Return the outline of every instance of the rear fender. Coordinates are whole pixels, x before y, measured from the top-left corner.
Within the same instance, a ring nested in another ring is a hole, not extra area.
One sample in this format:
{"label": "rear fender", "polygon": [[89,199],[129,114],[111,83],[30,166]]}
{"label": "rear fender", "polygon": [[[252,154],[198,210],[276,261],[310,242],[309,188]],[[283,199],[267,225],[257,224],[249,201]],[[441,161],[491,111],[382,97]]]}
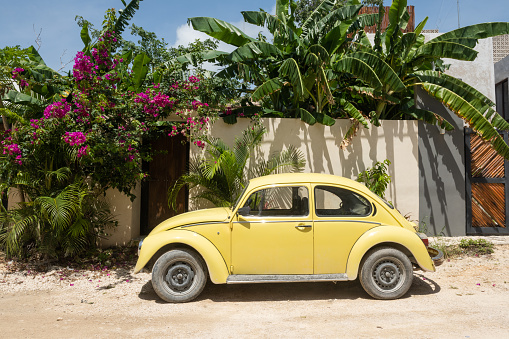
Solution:
{"label": "rear fender", "polygon": [[370,249],[380,244],[387,243],[396,243],[406,248],[415,259],[418,265],[425,271],[435,271],[435,267],[422,240],[414,232],[398,226],[379,226],[368,231],[361,236],[354,245],[349,255],[346,272],[349,280],[353,280],[357,278],[360,265],[363,258]]}
{"label": "rear fender", "polygon": [[174,229],[162,232],[152,235],[147,236],[143,241],[139,257],[133,273],[138,273],[162,247],[171,244],[184,244],[191,247],[199,253],[206,263],[211,281],[216,284],[224,284],[229,274],[227,265],[217,248],[206,238],[194,232],[187,230],[177,230]]}

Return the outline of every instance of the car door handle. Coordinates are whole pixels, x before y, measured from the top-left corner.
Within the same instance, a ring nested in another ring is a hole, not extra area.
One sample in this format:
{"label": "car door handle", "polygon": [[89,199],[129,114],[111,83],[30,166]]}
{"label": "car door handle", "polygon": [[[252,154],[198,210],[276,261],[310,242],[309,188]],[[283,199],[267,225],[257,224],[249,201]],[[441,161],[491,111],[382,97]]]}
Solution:
{"label": "car door handle", "polygon": [[295,227],[295,228],[300,229],[308,228],[312,228],[312,225],[298,225],[296,226]]}

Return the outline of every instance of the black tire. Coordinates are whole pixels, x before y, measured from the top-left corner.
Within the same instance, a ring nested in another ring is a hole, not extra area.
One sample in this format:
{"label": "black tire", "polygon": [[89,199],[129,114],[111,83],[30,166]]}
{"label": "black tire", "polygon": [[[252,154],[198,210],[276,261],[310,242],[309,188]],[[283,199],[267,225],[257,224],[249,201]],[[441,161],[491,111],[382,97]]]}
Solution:
{"label": "black tire", "polygon": [[360,273],[360,281],[362,286],[367,293],[374,298],[387,300],[400,298],[408,291],[412,283],[413,277],[413,270],[412,265],[408,257],[403,253],[397,249],[384,247],[373,250],[368,254],[362,265]]}
{"label": "black tire", "polygon": [[206,284],[207,278],[206,266],[202,258],[193,251],[185,249],[175,249],[165,253],[157,260],[152,269],[152,284],[155,291],[159,297],[165,301],[175,303],[181,303],[190,301],[196,298],[202,291]]}

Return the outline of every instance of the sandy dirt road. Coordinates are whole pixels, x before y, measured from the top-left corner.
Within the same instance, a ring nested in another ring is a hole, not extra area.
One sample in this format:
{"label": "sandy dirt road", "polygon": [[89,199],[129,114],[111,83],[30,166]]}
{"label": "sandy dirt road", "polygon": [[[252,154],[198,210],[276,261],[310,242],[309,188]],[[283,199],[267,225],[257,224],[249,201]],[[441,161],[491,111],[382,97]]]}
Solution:
{"label": "sandy dirt road", "polygon": [[209,283],[197,301],[185,304],[169,304],[161,302],[152,289],[150,275],[146,273],[131,275],[129,271],[119,270],[108,275],[86,272],[68,273],[63,280],[57,271],[34,275],[26,272],[8,273],[0,267],[0,338],[100,338],[135,337],[272,338],[276,337],[299,338],[509,338],[509,245],[497,245],[494,255],[454,259],[444,263],[435,273],[415,272],[413,284],[408,294],[402,299],[391,301],[375,301],[365,293],[358,282],[232,285],[214,285]]}

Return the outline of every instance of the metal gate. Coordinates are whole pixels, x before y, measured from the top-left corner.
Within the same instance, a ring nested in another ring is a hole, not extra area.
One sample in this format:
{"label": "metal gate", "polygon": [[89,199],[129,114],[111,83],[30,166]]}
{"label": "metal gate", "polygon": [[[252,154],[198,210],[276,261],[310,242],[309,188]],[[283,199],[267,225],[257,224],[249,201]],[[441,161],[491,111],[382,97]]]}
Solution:
{"label": "metal gate", "polygon": [[[465,129],[466,161],[466,182],[467,204],[466,208],[467,214],[467,234],[509,234],[509,162],[495,152],[489,143],[484,141],[470,129]],[[506,131],[501,134],[506,142],[508,142],[508,132]]]}

